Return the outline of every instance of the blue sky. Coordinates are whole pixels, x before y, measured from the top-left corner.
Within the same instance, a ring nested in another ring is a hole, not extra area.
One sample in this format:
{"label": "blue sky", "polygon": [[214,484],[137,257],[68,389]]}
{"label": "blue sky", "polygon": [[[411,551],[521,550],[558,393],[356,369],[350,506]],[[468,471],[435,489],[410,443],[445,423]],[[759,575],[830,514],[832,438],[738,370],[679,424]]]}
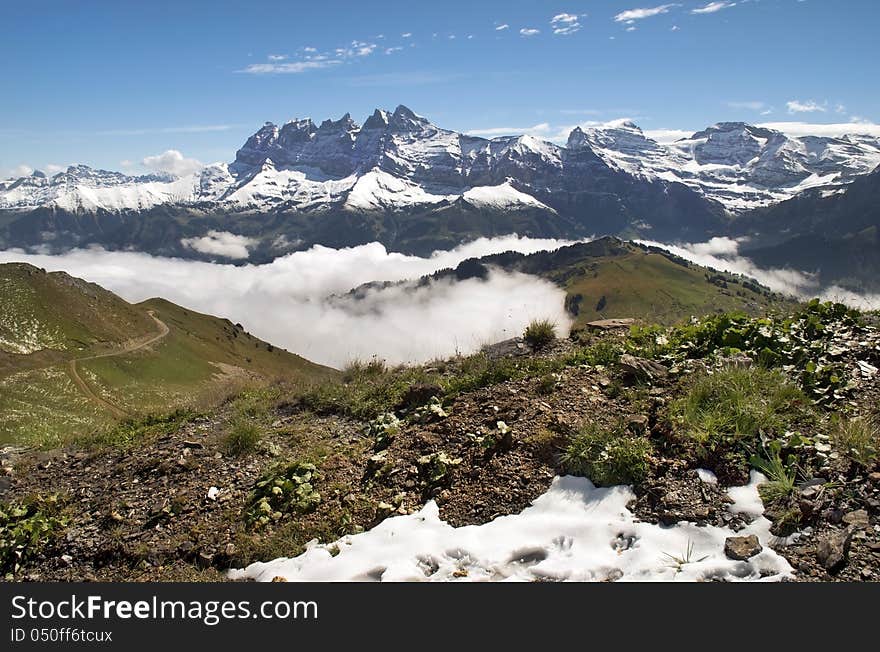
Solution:
{"label": "blue sky", "polygon": [[[136,172],[175,163],[157,155],[171,148],[201,162],[228,161],[247,136],[268,120],[281,123],[294,117],[335,118],[348,111],[361,123],[376,106],[392,109],[401,102],[443,127],[492,135],[516,130],[556,140],[574,125],[628,117],[653,134],[667,138],[726,119],[760,123],[853,124],[852,131],[879,132],[880,108],[875,67],[880,58],[880,39],[876,38],[880,6],[875,0],[752,0],[659,2],[655,0],[608,0],[385,2],[215,2],[58,2],[4,3],[0,57],[3,91],[0,107],[0,176],[35,168],[51,170],[75,162]],[[792,132],[811,128],[789,125]]]}

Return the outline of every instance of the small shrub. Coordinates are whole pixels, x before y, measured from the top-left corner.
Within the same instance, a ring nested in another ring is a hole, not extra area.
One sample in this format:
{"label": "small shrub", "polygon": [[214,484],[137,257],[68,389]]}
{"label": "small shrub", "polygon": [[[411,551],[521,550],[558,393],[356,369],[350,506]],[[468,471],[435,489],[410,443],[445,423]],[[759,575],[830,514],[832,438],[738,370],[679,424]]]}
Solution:
{"label": "small shrub", "polygon": [[58,500],[55,496],[37,498],[25,503],[0,503],[0,572],[8,579],[12,579],[25,562],[34,557],[67,523],[66,519],[58,514]]}
{"label": "small shrub", "polygon": [[562,457],[563,468],[569,473],[586,477],[599,486],[639,483],[647,476],[649,469],[648,458],[652,450],[652,444],[644,437],[628,435],[625,425],[621,423],[612,429],[605,429],[595,424],[590,424],[582,428],[570,441]]}
{"label": "small shrub", "polygon": [[418,458],[417,465],[419,476],[425,488],[430,490],[447,483],[449,479],[449,474],[452,468],[461,464],[462,458],[452,458],[446,453],[441,451],[429,454]]}
{"label": "small shrub", "polygon": [[232,455],[239,456],[254,452],[261,439],[261,430],[258,424],[251,419],[243,416],[237,416],[233,421],[232,425],[225,439],[225,446],[228,453]]}
{"label": "small shrub", "polygon": [[836,425],[832,434],[832,438],[838,449],[852,461],[866,468],[871,468],[880,458],[880,426],[875,418],[862,418],[841,419]]}
{"label": "small shrub", "polygon": [[556,325],[553,321],[546,320],[533,320],[524,331],[523,338],[533,349],[538,350],[545,348],[556,339]]}
{"label": "small shrub", "polygon": [[255,485],[246,509],[245,519],[248,524],[254,527],[265,526],[272,522],[279,521],[293,514],[301,514],[311,512],[320,504],[321,498],[313,485],[318,476],[316,467],[309,463],[295,462],[286,466],[278,467],[267,472]]}
{"label": "small shrub", "polygon": [[684,397],[675,400],[669,408],[673,423],[683,431],[685,436],[702,444],[710,445],[740,442],[753,443],[760,433],[782,433],[792,424],[808,418],[812,413],[809,399],[780,372],[768,370],[759,367],[747,368],[728,367],[711,374],[699,375],[693,379]]}
{"label": "small shrub", "polygon": [[559,385],[561,378],[559,374],[555,373],[548,373],[540,377],[537,384],[537,392],[541,395],[550,395],[556,390]]}

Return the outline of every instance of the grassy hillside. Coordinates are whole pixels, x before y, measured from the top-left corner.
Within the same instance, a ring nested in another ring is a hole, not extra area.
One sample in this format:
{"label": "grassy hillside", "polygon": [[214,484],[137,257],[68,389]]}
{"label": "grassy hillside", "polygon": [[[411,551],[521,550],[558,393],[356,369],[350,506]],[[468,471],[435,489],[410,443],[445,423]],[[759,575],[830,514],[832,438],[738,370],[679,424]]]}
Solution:
{"label": "grassy hillside", "polygon": [[527,255],[511,252],[463,262],[454,272],[444,272],[439,275],[454,275],[459,279],[485,275],[490,266],[542,276],[567,290],[566,306],[575,319],[575,327],[596,319],[626,317],[639,318],[651,323],[672,324],[691,317],[730,311],[760,314],[774,308],[790,308],[795,303],[770,291],[748,278],[702,267],[658,249],[607,237],[550,251]]}
{"label": "grassy hillside", "polygon": [[22,442],[57,443],[106,429],[118,421],[148,413],[217,403],[232,390],[277,379],[304,383],[327,377],[333,371],[259,340],[228,320],[197,313],[158,298],[134,305],[99,287],[61,273],[48,273],[26,264],[0,265],[0,357],[0,442]]}

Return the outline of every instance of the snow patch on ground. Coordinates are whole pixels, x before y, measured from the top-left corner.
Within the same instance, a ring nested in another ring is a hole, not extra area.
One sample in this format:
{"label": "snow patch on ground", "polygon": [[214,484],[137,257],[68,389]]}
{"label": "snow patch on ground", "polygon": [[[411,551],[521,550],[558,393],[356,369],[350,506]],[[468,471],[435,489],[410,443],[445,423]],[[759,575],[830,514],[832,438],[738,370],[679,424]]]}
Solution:
{"label": "snow patch on ground", "polygon": [[[555,478],[549,490],[519,514],[501,517],[483,525],[455,528],[440,519],[438,506],[432,500],[414,514],[389,518],[369,531],[344,537],[333,544],[310,543],[305,552],[297,557],[255,563],[229,572],[229,579],[267,581],[279,576],[291,581],[699,581],[782,580],[793,572],[786,560],[766,546],[772,538],[756,488],[765,478],[754,471],[748,486],[731,489],[732,511],[757,516],[748,527],[735,533],[729,529],[683,522],[670,527],[636,521],[626,505],[635,495],[629,486],[597,488],[587,479],[568,476]],[[727,536],[756,534],[765,549],[747,561],[733,561],[724,555],[724,541]]]}

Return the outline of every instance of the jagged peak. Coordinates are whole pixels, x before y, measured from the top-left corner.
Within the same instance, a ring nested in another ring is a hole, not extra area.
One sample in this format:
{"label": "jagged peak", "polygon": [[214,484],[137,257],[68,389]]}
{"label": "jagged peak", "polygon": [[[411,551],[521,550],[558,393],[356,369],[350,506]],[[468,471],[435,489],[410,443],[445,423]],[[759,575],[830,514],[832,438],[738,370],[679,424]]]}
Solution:
{"label": "jagged peak", "polygon": [[351,117],[350,113],[347,112],[337,120],[327,119],[323,121],[317,131],[355,131],[359,128],[357,124]]}
{"label": "jagged peak", "polygon": [[369,118],[365,122],[363,126],[364,129],[374,129],[378,128],[383,129],[388,126],[390,115],[387,111],[377,108]]}
{"label": "jagged peak", "polygon": [[397,106],[390,118],[389,125],[393,129],[409,131],[414,130],[419,130],[432,125],[428,119],[417,114],[407,107],[401,104]]}

